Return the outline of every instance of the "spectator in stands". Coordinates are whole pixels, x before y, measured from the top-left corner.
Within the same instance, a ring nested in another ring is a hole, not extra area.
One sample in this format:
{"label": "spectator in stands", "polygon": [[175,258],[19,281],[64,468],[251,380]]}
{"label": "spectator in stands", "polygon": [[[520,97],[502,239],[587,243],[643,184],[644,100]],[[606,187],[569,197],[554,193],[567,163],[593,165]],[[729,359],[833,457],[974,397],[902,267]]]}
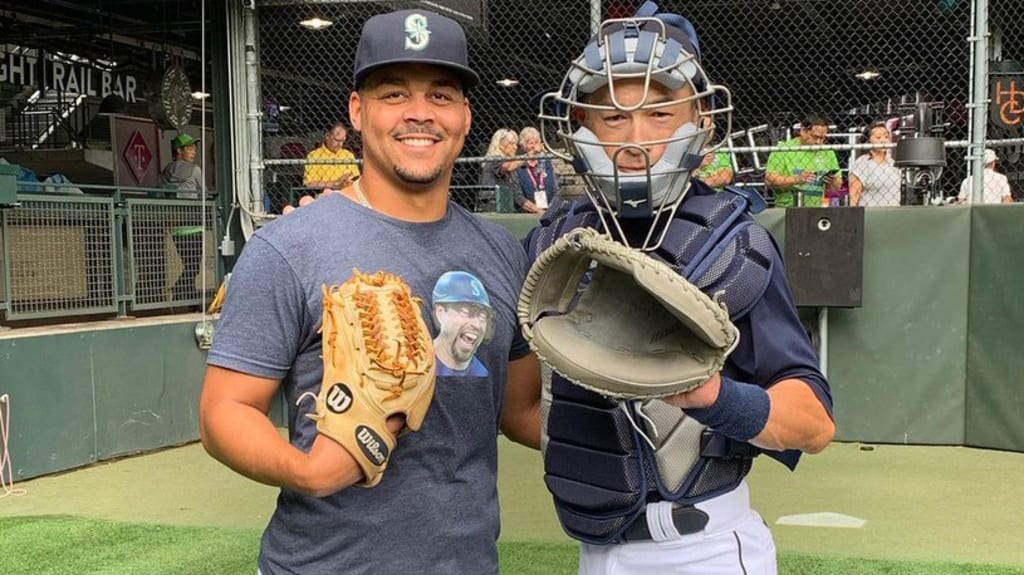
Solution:
{"label": "spectator in stands", "polygon": [[[826,190],[838,191],[843,183],[836,156],[833,150],[795,151],[780,149],[772,152],[769,156],[765,177],[766,183],[774,191],[775,206],[782,207],[828,205],[824,198]],[[819,114],[813,113],[807,115],[801,123],[798,137],[780,143],[779,148],[785,148],[800,145],[821,145],[825,144],[829,129],[829,120]]]}
{"label": "spectator in stands", "polygon": [[[901,172],[895,165],[888,148],[875,148],[859,156],[854,160],[849,181],[850,187],[850,206],[900,206],[900,192]],[[887,144],[891,142],[891,134],[884,122],[875,122],[868,127],[865,133],[868,142],[875,144]]]}
{"label": "spectator in stands", "polygon": [[[182,264],[182,270],[171,289],[170,297],[174,301],[178,302],[199,297],[196,280],[201,268],[203,235],[203,226],[198,217],[191,217],[193,212],[182,209],[176,222],[169,230]],[[166,186],[177,187],[177,199],[199,199],[203,180],[201,169],[196,165],[197,147],[199,140],[183,132],[172,140],[173,161],[165,167],[161,174],[161,181]]]}
{"label": "spectator in stands", "polygon": [[[535,204],[524,197],[515,173],[521,164],[522,160],[504,160],[496,159],[483,162],[479,184],[491,188],[480,193],[478,211],[498,211],[498,189],[501,188],[503,193],[510,195],[516,211],[537,212]],[[487,157],[495,158],[516,156],[518,147],[518,136],[514,131],[507,129],[498,129],[493,136],[486,153]]]}
{"label": "spectator in stands", "polygon": [[[721,191],[724,187],[732,183],[735,175],[732,163],[731,153],[723,150],[705,154],[702,162],[696,174],[703,182],[717,191]],[[709,147],[713,145],[713,139],[716,134],[712,130],[705,145]],[[705,117],[706,122],[711,121]],[[711,126],[707,122],[705,126]]]}
{"label": "spectator in stands", "polygon": [[708,185],[717,191],[721,191],[724,187],[732,183],[734,178],[734,172],[729,152],[718,151],[706,154],[696,175]]}
{"label": "spectator in stands", "polygon": [[[987,204],[1010,203],[1014,202],[1010,186],[1007,177],[995,170],[999,159],[995,151],[987,148],[984,153],[984,176],[983,180],[984,190],[981,202]],[[956,203],[972,203],[972,178],[969,174],[962,182]]]}
{"label": "spectator in stands", "polygon": [[[530,159],[522,162],[516,170],[519,185],[524,199],[524,210],[534,213],[544,213],[550,201],[559,190],[559,183],[551,160],[546,158],[541,159]],[[539,131],[531,125],[522,129],[519,134],[519,141],[525,154],[534,155],[544,154],[545,150]],[[533,204],[531,208],[527,202]]]}
{"label": "spectator in stands", "polygon": [[[359,167],[353,163],[348,164],[334,163],[330,164],[322,163],[309,163],[305,166],[304,183],[305,187],[320,188],[341,189],[359,177]],[[308,160],[355,160],[354,154],[343,147],[347,138],[347,127],[339,121],[329,128],[325,133],[323,143],[307,155]]]}
{"label": "spectator in stands", "polygon": [[196,164],[197,154],[197,144],[201,141],[186,133],[181,133],[174,138],[171,143],[173,160],[161,171],[160,180],[165,187],[177,188],[177,199],[198,199],[203,186],[203,178],[201,168]]}

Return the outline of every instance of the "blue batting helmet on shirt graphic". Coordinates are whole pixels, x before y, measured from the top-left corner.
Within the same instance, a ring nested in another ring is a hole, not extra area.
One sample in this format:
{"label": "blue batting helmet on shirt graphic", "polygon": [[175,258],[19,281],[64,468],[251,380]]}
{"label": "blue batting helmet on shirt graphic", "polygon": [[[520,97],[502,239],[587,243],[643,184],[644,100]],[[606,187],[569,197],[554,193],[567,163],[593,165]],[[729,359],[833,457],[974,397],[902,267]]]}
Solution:
{"label": "blue batting helmet on shirt graphic", "polygon": [[436,282],[432,294],[432,311],[438,327],[438,333],[433,342],[437,361],[437,376],[486,377],[489,373],[487,367],[476,357],[476,353],[482,343],[490,340],[494,327],[494,311],[487,292],[479,278],[467,271],[450,271],[443,274]]}

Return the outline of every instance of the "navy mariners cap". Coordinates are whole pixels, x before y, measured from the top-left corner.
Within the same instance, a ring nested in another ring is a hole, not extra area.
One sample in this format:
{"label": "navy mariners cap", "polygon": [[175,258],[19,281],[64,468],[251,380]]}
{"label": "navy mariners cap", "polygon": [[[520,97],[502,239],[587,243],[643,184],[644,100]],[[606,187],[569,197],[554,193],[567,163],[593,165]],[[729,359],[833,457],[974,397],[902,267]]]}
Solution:
{"label": "navy mariners cap", "polygon": [[356,52],[354,82],[359,87],[372,71],[387,65],[407,63],[424,63],[449,68],[461,78],[464,88],[469,88],[479,83],[479,76],[468,66],[467,45],[465,34],[461,26],[451,19],[432,12],[420,10],[405,10],[372,16],[365,22]]}

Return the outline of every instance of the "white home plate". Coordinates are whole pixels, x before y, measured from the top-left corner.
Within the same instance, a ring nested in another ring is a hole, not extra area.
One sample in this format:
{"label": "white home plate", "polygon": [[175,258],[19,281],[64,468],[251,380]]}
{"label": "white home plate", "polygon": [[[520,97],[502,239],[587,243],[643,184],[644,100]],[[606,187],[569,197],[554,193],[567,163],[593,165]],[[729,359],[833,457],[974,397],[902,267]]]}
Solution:
{"label": "white home plate", "polygon": [[820,512],[818,513],[813,513],[782,516],[775,523],[779,525],[785,525],[819,527],[844,528],[862,528],[867,522],[867,520],[843,514],[831,512]]}

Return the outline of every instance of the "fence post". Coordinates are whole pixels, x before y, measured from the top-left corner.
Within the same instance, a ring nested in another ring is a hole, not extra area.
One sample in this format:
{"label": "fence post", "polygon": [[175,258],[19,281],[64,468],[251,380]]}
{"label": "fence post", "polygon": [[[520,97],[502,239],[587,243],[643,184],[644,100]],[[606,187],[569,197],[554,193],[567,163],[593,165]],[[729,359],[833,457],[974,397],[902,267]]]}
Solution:
{"label": "fence post", "polygon": [[[117,308],[117,318],[128,318],[128,304],[130,299],[134,294],[134,285],[130,283],[134,275],[129,275],[125,268],[126,256],[127,249],[126,245],[125,228],[127,224],[128,210],[121,193],[120,186],[113,193],[113,221],[112,226],[114,278],[115,283],[114,296]],[[130,262],[133,267],[135,262]]]}
{"label": "fence post", "polygon": [[988,116],[988,75],[989,68],[988,63],[989,11],[988,0],[973,0],[972,7],[972,66],[971,107],[971,130],[968,149],[972,188],[970,192],[973,203],[982,203],[984,195],[984,171],[983,156],[986,143]]}

